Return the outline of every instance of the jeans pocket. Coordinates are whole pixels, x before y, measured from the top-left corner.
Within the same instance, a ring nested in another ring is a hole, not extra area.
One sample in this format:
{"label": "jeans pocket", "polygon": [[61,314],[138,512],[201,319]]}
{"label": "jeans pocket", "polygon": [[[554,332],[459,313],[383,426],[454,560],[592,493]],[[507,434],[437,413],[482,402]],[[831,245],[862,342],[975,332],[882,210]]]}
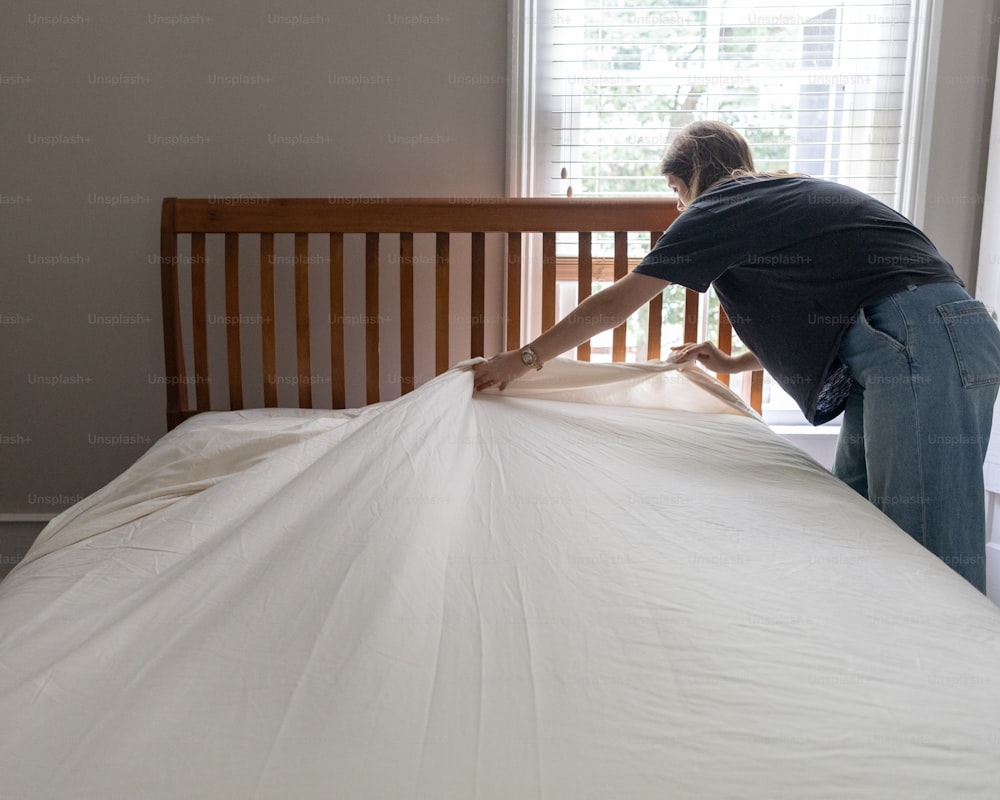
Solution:
{"label": "jeans pocket", "polygon": [[982,302],[970,299],[937,305],[937,310],[943,321],[952,345],[964,387],[969,388],[1000,384],[1000,329]]}
{"label": "jeans pocket", "polygon": [[869,332],[885,342],[898,351],[905,351],[908,339],[906,318],[891,296],[858,310],[858,318],[861,323]]}

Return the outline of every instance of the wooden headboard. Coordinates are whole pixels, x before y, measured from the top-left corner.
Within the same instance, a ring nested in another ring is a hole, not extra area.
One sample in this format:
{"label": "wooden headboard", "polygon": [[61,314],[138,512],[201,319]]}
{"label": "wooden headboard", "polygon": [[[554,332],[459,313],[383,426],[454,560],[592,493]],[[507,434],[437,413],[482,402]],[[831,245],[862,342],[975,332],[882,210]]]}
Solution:
{"label": "wooden headboard", "polygon": [[[329,198],[289,199],[240,198],[164,199],[161,222],[161,270],[168,428],[201,411],[289,405],[287,397],[279,401],[278,338],[282,330],[294,332],[296,407],[314,407],[317,368],[311,346],[318,335],[329,341],[329,362],[320,367],[330,386],[329,407],[344,408],[348,398],[345,322],[362,323],[364,403],[383,401],[385,336],[398,337],[398,363],[391,368],[400,395],[417,385],[416,358],[433,346],[435,376],[454,365],[450,353],[457,335],[468,337],[465,359],[520,345],[522,325],[522,282],[529,264],[538,263],[541,276],[540,331],[556,323],[558,281],[570,279],[577,283],[577,302],[590,294],[593,280],[622,278],[639,259],[634,253],[636,231],[643,236],[642,247],[647,249],[678,214],[674,199]],[[416,332],[415,273],[432,281],[433,344]],[[661,333],[663,295],[649,303],[645,359],[661,359]],[[699,337],[699,294],[684,290],[684,341]],[[315,314],[316,293],[310,302],[310,279],[318,265],[328,279],[327,314]],[[293,310],[284,324],[275,289],[285,274],[293,284]],[[395,283],[391,332],[379,304],[386,272]],[[760,411],[763,373],[755,373],[743,393],[750,404]],[[626,325],[613,331],[612,361],[626,360]],[[450,289],[453,269],[467,272],[468,294],[458,301]],[[503,278],[487,287],[487,238]],[[434,255],[416,261],[432,269],[415,268],[415,241],[431,240]],[[731,351],[732,329],[720,310],[719,346]],[[359,313],[345,313],[345,303],[351,286],[364,297]],[[224,344],[209,352],[210,320],[225,331]],[[262,402],[245,401],[249,381],[262,384]],[[492,319],[501,346],[486,351],[486,332]],[[225,379],[226,390],[212,392],[211,373]],[[605,234],[606,250],[594,252],[595,234]],[[573,255],[562,254],[565,233],[571,234]],[[247,313],[246,284],[253,286],[253,312]],[[249,339],[259,340],[259,354],[246,356]],[[578,347],[577,358],[590,359],[590,344]],[[221,253],[221,268],[214,267],[213,246]],[[467,326],[452,324],[459,310]],[[252,338],[244,335],[250,323],[257,329]],[[503,313],[487,314],[490,301]],[[385,255],[392,255],[391,273],[385,267]],[[290,255],[279,257],[283,240]],[[193,363],[193,372],[187,371],[185,353]]]}

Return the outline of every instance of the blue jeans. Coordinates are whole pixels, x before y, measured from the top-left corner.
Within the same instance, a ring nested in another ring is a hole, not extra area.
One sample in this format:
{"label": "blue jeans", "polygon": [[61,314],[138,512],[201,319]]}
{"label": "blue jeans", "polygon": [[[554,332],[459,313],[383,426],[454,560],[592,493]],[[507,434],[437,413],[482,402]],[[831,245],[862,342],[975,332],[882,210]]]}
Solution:
{"label": "blue jeans", "polygon": [[916,285],[862,308],[841,341],[840,356],[855,378],[846,406],[834,466],[834,474],[867,498],[911,536],[985,593],[985,501],[982,469],[991,430],[993,408],[1000,382],[1000,330],[981,302],[972,299],[957,282]]}

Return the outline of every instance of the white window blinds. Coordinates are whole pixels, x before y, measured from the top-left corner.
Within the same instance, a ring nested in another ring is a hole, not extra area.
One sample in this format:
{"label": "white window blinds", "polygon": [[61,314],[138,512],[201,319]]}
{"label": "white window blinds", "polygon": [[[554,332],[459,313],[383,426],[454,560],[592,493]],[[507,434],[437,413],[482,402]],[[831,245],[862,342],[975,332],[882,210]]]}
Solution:
{"label": "white window blinds", "polygon": [[532,76],[534,120],[528,193],[541,196],[566,195],[664,194],[665,188],[657,166],[673,132],[695,119],[720,119],[739,129],[750,142],[758,169],[795,171],[847,183],[899,208],[907,58],[912,26],[910,0],[832,0],[828,2],[761,3],[757,0],[537,0]]}

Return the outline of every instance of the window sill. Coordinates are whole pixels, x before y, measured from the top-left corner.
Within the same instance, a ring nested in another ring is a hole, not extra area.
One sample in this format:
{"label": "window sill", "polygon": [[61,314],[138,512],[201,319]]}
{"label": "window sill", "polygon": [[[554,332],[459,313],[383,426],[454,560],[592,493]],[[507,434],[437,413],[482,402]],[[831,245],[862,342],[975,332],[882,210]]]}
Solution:
{"label": "window sill", "polygon": [[768,424],[770,429],[807,454],[828,470],[832,470],[840,426],[828,424],[820,426],[779,424]]}

